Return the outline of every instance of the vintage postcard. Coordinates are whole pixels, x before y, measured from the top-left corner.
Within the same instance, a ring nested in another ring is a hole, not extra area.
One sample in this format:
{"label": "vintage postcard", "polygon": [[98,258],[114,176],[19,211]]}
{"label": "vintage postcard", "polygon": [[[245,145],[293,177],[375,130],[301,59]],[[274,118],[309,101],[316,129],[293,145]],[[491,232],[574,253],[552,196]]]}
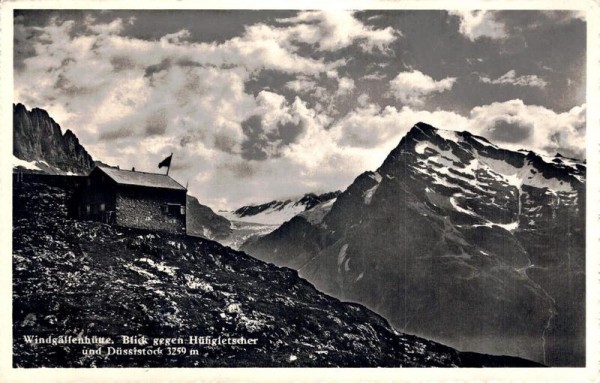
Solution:
{"label": "vintage postcard", "polygon": [[2,7],[2,136],[3,269],[0,381],[266,381],[598,381],[598,113],[598,3],[581,0],[558,6],[536,1],[448,3],[420,1],[300,2],[289,6],[273,3],[114,2],[3,2]]}

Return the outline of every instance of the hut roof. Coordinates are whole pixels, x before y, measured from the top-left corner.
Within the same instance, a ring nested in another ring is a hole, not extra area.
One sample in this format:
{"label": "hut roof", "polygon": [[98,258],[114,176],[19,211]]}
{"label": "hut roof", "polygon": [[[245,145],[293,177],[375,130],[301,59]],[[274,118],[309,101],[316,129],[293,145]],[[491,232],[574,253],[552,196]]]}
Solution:
{"label": "hut roof", "polygon": [[178,190],[187,190],[183,186],[167,175],[163,174],[150,173],[137,171],[124,170],[108,167],[98,166],[97,168],[99,169],[118,184],[150,187],[155,188]]}

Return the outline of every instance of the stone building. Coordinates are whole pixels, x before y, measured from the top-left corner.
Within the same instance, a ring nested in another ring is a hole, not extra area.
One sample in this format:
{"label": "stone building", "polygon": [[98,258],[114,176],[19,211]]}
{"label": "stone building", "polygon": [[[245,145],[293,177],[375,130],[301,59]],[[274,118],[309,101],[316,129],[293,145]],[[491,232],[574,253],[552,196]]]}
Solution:
{"label": "stone building", "polygon": [[186,234],[186,188],[181,185],[167,175],[125,170],[98,166],[91,171],[82,184],[77,193],[77,213],[80,218],[99,221],[120,226],[169,232],[179,234]]}

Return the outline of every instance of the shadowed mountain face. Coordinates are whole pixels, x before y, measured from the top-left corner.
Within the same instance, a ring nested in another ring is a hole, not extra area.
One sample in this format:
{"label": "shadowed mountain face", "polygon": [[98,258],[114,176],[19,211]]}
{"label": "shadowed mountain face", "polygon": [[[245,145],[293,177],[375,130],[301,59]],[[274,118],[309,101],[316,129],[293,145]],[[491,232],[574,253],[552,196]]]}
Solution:
{"label": "shadowed mountain face", "polygon": [[263,260],[294,268],[318,288],[341,299],[362,303],[385,317],[403,331],[438,340],[464,350],[515,355],[554,365],[585,365],[585,164],[563,157],[541,157],[532,152],[504,150],[482,138],[463,132],[443,131],[419,122],[402,140],[376,172],[364,172],[319,217],[298,215],[267,236],[244,244],[243,250]]}
{"label": "shadowed mountain face", "polygon": [[229,236],[232,231],[230,222],[225,218],[217,214],[210,208],[199,203],[199,201],[195,197],[188,195],[187,198],[187,207],[186,224],[187,234],[215,240],[220,240]]}
{"label": "shadowed mountain face", "polygon": [[[69,218],[66,203],[73,191],[71,177],[42,176],[15,183],[13,198],[13,366],[18,367],[158,367],[292,366],[534,366],[538,365],[522,359],[459,352],[449,347],[414,336],[398,333],[381,317],[360,305],[341,302],[318,291],[293,270],[268,264],[214,242],[203,239],[115,227],[95,222],[78,221]],[[256,345],[184,345],[188,353],[169,355],[164,346],[162,353],[155,355],[108,354],[108,347],[103,347],[99,355],[83,354],[84,345],[27,344],[25,336],[45,338],[59,335],[83,338],[95,336],[112,338],[115,343],[111,347],[142,352],[158,348],[143,344],[124,344],[118,335],[189,339],[189,336],[256,339]],[[197,356],[189,354],[191,349],[198,350]]]}
{"label": "shadowed mountain face", "polygon": [[94,165],[93,159],[79,142],[78,138],[68,129],[63,135],[59,125],[43,109],[33,108],[30,112],[21,104],[13,105],[13,153],[18,159],[29,162],[38,162],[33,168],[49,173],[65,173],[86,174],[93,169]]}

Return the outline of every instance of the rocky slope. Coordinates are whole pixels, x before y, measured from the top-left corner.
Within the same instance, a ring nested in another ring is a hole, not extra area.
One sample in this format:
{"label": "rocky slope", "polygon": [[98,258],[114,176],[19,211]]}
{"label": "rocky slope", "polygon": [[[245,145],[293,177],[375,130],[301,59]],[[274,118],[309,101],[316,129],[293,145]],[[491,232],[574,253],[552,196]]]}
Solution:
{"label": "rocky slope", "polygon": [[94,166],[94,162],[73,132],[68,130],[63,134],[61,128],[48,114],[45,110],[37,108],[28,111],[24,105],[17,104],[13,106],[13,144],[14,166],[29,170],[38,171],[54,174],[87,174]]}
{"label": "rocky slope", "polygon": [[[101,223],[76,221],[68,217],[67,204],[72,188],[68,177],[40,176],[36,182],[15,183],[13,206],[13,346],[15,367],[100,367],[117,366],[140,367],[163,366],[504,366],[532,366],[537,364],[520,359],[459,352],[443,345],[413,336],[397,333],[384,319],[360,305],[343,303],[320,292],[290,269],[276,267],[208,240],[112,227]],[[63,336],[83,339],[95,336],[109,338],[114,342],[111,347],[138,353],[161,349],[158,355],[109,355],[109,346],[101,346],[99,355],[84,354],[84,350],[98,348],[78,344],[62,345],[26,343],[26,336],[43,338]],[[167,338],[184,339],[196,335],[201,337],[257,339],[257,345],[176,345],[187,350],[170,350],[168,345],[154,346],[154,340]],[[149,344],[124,344],[120,336],[149,337]]]}
{"label": "rocky slope", "polygon": [[580,366],[585,364],[585,164],[559,156],[548,158],[525,151],[508,151],[472,134],[440,130],[419,122],[402,140],[377,171],[361,174],[323,214],[311,217],[296,217],[265,237],[246,243],[241,249],[261,259],[296,269],[319,289],[338,298],[362,303],[389,320],[398,329],[447,343],[460,349],[520,356],[554,365]]}
{"label": "rocky slope", "polygon": [[232,231],[230,222],[225,218],[217,214],[207,206],[200,204],[196,197],[188,195],[187,198],[187,211],[186,220],[187,234],[214,240],[221,240],[231,235]]}

